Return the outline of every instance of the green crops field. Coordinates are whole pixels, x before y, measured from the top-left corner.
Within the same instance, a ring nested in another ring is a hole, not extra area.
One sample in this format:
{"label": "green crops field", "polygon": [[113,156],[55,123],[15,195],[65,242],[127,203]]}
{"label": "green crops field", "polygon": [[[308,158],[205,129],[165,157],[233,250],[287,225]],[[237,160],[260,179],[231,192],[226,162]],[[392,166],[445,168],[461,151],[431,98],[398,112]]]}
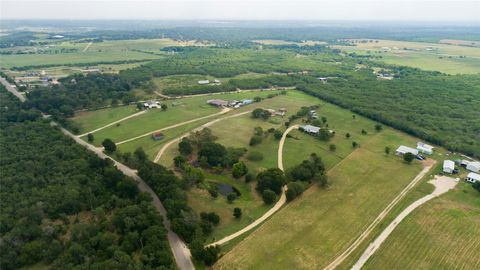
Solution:
{"label": "green crops field", "polygon": [[402,222],[382,245],[366,264],[363,269],[459,269],[472,270],[477,269],[480,264],[480,258],[477,253],[480,248],[480,204],[480,194],[472,188],[469,184],[462,182],[456,189],[439,198],[432,200],[415,211]]}
{"label": "green crops field", "polygon": [[[383,152],[385,145],[413,144],[415,139],[393,130],[387,129],[371,137],[359,148],[328,171],[331,187],[325,190],[315,186],[306,191],[301,197],[288,205],[223,257],[216,265],[216,269],[316,269],[324,267],[336,256],[344,250],[381,211],[414,177],[421,169],[421,165],[417,161],[410,165],[406,164],[399,158],[393,155],[386,156]],[[263,258],[271,258],[268,262]],[[290,144],[286,144],[287,150]]]}
{"label": "green crops field", "polygon": [[138,112],[135,106],[120,106],[122,107],[109,108],[91,111],[86,111],[77,113],[71,120],[75,122],[79,125],[80,129],[80,133],[87,132],[99,128],[108,124],[119,120],[123,118]]}

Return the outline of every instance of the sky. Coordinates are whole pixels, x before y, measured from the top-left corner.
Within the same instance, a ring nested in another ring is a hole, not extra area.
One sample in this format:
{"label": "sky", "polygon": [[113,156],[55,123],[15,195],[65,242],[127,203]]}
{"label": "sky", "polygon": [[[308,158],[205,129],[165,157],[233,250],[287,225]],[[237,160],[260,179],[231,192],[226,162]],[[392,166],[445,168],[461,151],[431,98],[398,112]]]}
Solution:
{"label": "sky", "polygon": [[425,21],[458,22],[480,22],[480,0],[332,0],[188,0],[80,0],[0,0],[0,19],[109,19],[182,20],[294,20],[333,21],[410,21],[421,22]]}

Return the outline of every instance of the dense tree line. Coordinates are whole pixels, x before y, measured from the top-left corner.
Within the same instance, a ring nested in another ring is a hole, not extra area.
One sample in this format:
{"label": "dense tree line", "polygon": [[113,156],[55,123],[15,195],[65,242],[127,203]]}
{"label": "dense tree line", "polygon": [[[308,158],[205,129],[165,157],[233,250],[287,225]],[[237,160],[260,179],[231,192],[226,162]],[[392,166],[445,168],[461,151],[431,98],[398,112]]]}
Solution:
{"label": "dense tree line", "polygon": [[139,191],[135,182],[118,171],[109,160],[102,160],[66,136],[60,131],[41,119],[39,112],[32,109],[24,110],[12,95],[0,89],[1,114],[0,123],[0,186],[1,207],[0,216],[0,264],[2,269],[16,269],[41,262],[55,269],[175,269],[175,264],[166,237],[166,231],[162,224],[162,218],[151,204],[151,197]]}
{"label": "dense tree line", "polygon": [[297,89],[358,113],[438,145],[442,145],[454,151],[460,151],[469,155],[480,156],[480,98],[480,77],[476,75],[457,75],[453,76],[407,68],[400,68],[396,79],[389,81],[380,81],[368,70],[360,71],[346,80],[335,79],[326,84],[307,84],[299,85]]}

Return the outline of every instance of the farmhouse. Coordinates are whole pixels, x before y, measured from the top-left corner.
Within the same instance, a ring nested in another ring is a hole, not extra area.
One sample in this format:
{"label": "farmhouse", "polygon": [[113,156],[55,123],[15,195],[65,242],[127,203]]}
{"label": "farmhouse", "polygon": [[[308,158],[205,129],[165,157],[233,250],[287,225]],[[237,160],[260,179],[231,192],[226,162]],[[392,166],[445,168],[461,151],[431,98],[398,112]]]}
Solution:
{"label": "farmhouse", "polygon": [[148,109],[156,108],[160,108],[161,106],[160,107],[160,102],[156,101],[148,101],[143,104],[145,108],[150,108]]}
{"label": "farmhouse", "polygon": [[211,82],[208,80],[200,80],[199,79],[198,84],[203,85],[209,84]]}
{"label": "farmhouse", "polygon": [[223,107],[228,106],[229,102],[224,100],[218,99],[210,99],[212,100],[208,100],[207,103],[208,104],[219,107]]}
{"label": "farmhouse", "polygon": [[434,147],[430,145],[426,144],[422,142],[418,142],[417,144],[417,148],[416,148],[419,152],[430,155],[433,153],[433,149]]}
{"label": "farmhouse", "polygon": [[444,160],[443,165],[443,172],[448,173],[453,173],[455,169],[455,163],[453,161],[449,160]]}
{"label": "farmhouse", "polygon": [[471,163],[470,161],[466,167],[466,169],[473,172],[478,173],[480,172],[480,162],[476,161],[472,161]]}
{"label": "farmhouse", "polygon": [[275,114],[282,117],[285,116],[287,110],[284,108],[280,108]]}
{"label": "farmhouse", "polygon": [[164,134],[160,132],[154,132],[156,133],[152,133],[152,139],[157,140],[162,140],[164,138]]}
{"label": "farmhouse", "polygon": [[319,133],[320,129],[320,127],[318,127],[310,125],[303,125],[305,126],[300,126],[301,129],[305,132],[311,134],[317,135]]}
{"label": "farmhouse", "polygon": [[480,174],[474,173],[472,172],[468,174],[466,178],[466,181],[471,183],[480,182]]}
{"label": "farmhouse", "polygon": [[416,156],[419,152],[418,150],[413,148],[401,145],[397,148],[396,153],[397,155],[402,156],[406,154],[406,153],[410,153]]}

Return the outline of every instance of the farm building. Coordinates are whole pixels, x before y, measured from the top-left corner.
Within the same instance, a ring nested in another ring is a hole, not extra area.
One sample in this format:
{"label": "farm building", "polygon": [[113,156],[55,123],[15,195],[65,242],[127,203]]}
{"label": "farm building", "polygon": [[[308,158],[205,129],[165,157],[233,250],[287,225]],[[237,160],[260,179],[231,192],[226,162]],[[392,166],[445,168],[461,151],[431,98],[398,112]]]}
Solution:
{"label": "farm building", "polygon": [[472,172],[468,174],[466,178],[466,181],[471,183],[480,182],[480,174],[474,173]]}
{"label": "farm building", "polygon": [[287,110],[284,108],[280,108],[276,113],[276,115],[284,117],[282,116],[285,116]]}
{"label": "farm building", "polygon": [[465,168],[467,167],[470,162],[471,161],[465,160],[461,160],[460,165]]}
{"label": "farm building", "polygon": [[229,103],[228,101],[217,99],[211,99],[213,100],[208,100],[207,103],[208,104],[219,107],[223,107],[228,105]]}
{"label": "farm building", "polygon": [[406,154],[407,153],[411,153],[416,156],[419,152],[418,150],[413,148],[401,145],[397,148],[396,153],[397,155],[402,156]]}
{"label": "farm building", "polygon": [[198,84],[203,85],[209,84],[211,82],[208,80],[200,80],[199,79]]}
{"label": "farm building", "polygon": [[161,102],[155,101],[148,101],[143,104],[145,108],[161,108],[160,103]]}
{"label": "farm building", "polygon": [[434,147],[430,145],[426,144],[422,142],[418,142],[417,144],[417,148],[416,148],[419,152],[430,155],[433,153],[433,149]]}
{"label": "farm building", "polygon": [[471,163],[470,161],[466,167],[466,169],[473,172],[478,173],[480,172],[480,162],[476,161],[472,161]]}
{"label": "farm building", "polygon": [[157,140],[162,140],[164,138],[164,134],[160,132],[154,132],[156,133],[152,133],[152,139]]}
{"label": "farm building", "polygon": [[249,99],[244,99],[240,102],[242,102],[242,105],[248,105],[253,103],[253,100]]}
{"label": "farm building", "polygon": [[317,135],[319,133],[320,129],[320,127],[318,127],[310,125],[305,125],[300,127],[304,132],[311,134]]}
{"label": "farm building", "polygon": [[443,172],[448,173],[453,173],[453,172],[455,169],[455,163],[453,161],[449,160],[444,160],[443,165]]}

